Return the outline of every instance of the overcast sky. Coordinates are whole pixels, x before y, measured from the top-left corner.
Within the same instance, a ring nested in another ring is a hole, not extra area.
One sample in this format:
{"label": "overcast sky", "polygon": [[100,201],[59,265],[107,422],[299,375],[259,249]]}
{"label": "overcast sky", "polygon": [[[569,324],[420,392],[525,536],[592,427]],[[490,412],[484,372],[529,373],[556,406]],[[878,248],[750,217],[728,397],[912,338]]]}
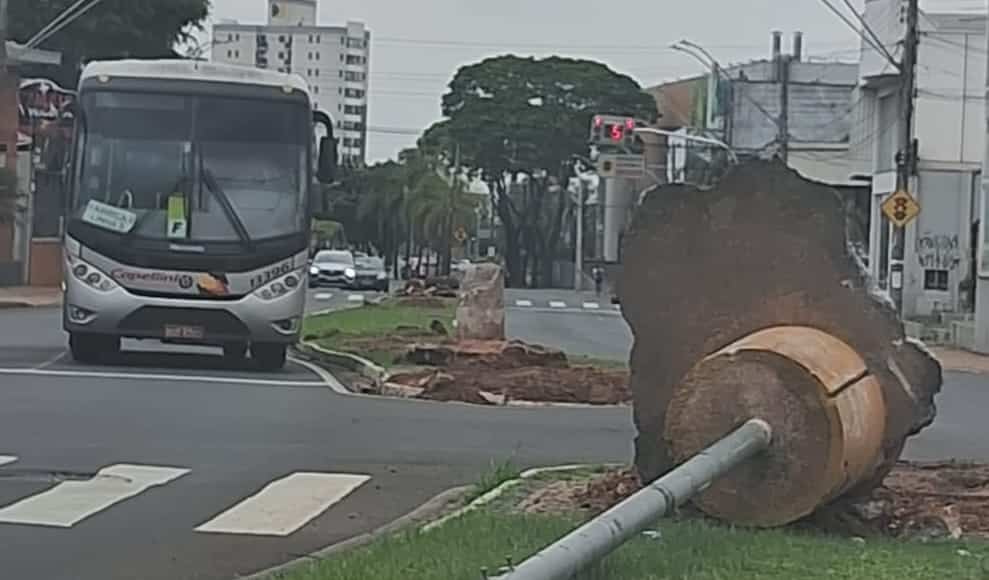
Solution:
{"label": "overcast sky", "polygon": [[[818,0],[480,0],[321,0],[319,25],[341,25],[348,20],[364,21],[371,31],[369,133],[369,162],[392,157],[399,149],[414,144],[416,137],[385,132],[399,130],[421,131],[439,118],[440,97],[458,66],[503,53],[538,55],[558,54],[597,60],[637,79],[644,86],[702,72],[701,65],[684,54],[669,50],[668,44],[685,38],[704,46],[724,64],[769,56],[772,29],[784,31],[784,50],[789,50],[793,30],[803,31],[806,54],[842,60],[857,60],[858,37]],[[246,24],[265,23],[267,0],[212,0],[214,19],[234,19]],[[986,8],[985,0],[922,0],[922,7],[941,10]],[[853,0],[860,9],[863,0]]]}

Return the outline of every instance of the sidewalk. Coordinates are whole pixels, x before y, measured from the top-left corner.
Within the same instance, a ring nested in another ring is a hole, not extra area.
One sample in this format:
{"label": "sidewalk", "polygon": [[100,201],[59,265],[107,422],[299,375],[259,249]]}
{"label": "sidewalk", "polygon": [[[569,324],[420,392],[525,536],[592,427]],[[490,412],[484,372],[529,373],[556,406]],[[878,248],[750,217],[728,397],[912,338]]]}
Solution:
{"label": "sidewalk", "polygon": [[57,287],[0,287],[0,309],[11,308],[49,307],[60,305],[62,301],[62,291]]}
{"label": "sidewalk", "polygon": [[977,354],[967,351],[942,347],[932,347],[930,350],[939,360],[944,370],[980,374],[989,374],[989,356]]}

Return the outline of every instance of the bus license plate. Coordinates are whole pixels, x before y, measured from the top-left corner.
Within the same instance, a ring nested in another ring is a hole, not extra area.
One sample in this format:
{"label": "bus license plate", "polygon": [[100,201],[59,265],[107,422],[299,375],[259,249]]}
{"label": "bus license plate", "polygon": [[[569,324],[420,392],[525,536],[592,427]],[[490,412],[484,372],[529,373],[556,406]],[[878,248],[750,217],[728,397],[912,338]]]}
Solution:
{"label": "bus license plate", "polygon": [[205,330],[203,326],[173,325],[165,325],[165,338],[180,339],[202,339],[205,335]]}

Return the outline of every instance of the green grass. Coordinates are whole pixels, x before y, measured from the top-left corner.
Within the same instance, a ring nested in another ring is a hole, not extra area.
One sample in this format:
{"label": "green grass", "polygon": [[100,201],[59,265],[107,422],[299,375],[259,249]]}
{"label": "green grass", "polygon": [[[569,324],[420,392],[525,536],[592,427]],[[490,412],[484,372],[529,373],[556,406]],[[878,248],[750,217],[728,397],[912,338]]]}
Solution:
{"label": "green grass", "polygon": [[467,494],[464,501],[468,503],[496,488],[505,482],[516,479],[520,476],[522,471],[509,460],[505,460],[500,462],[492,462],[489,470],[482,475]]}
{"label": "green grass", "polygon": [[385,348],[367,348],[355,343],[355,339],[398,336],[403,334],[416,335],[432,335],[429,327],[434,319],[443,323],[449,333],[453,332],[452,323],[455,317],[455,305],[451,303],[441,308],[426,308],[399,305],[393,302],[386,302],[380,305],[374,305],[336,311],[319,316],[305,318],[302,335],[306,341],[315,338],[316,343],[329,349],[357,354],[383,367],[391,367],[399,352]]}
{"label": "green grass", "polygon": [[627,360],[621,359],[612,359],[592,357],[583,355],[568,355],[568,359],[571,365],[576,366],[591,366],[604,369],[625,370],[629,368]]}
{"label": "green grass", "polygon": [[429,324],[435,319],[439,319],[450,331],[455,314],[455,306],[451,304],[442,308],[429,308],[402,306],[389,301],[380,305],[334,311],[324,315],[306,318],[303,327],[303,335],[315,334],[319,335],[334,332],[346,335],[357,336],[393,335],[398,327],[413,327],[420,328],[425,332],[429,333]]}
{"label": "green grass", "polygon": [[[981,544],[945,543],[924,544],[877,540],[860,543],[847,539],[778,531],[743,531],[695,521],[681,522],[663,521],[657,526],[661,539],[636,538],[607,558],[591,577],[596,580],[970,580],[989,578],[983,567],[989,548]],[[487,566],[492,575],[508,556],[516,562],[568,532],[576,522],[560,517],[501,515],[481,509],[427,533],[413,531],[377,541],[368,546],[319,562],[302,571],[279,577],[288,580],[460,580],[480,577],[480,569]],[[960,548],[972,555],[959,555]]]}

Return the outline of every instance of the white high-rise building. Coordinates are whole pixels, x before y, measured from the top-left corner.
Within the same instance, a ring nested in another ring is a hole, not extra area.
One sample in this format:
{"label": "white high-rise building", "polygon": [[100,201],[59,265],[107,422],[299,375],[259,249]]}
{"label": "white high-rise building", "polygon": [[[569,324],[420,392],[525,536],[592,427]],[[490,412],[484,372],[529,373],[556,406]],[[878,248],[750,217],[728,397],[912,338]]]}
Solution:
{"label": "white high-rise building", "polygon": [[370,33],[362,22],[347,22],[345,26],[318,26],[317,21],[317,0],[269,0],[269,22],[265,25],[250,25],[235,23],[219,23],[213,26],[212,59],[217,62],[236,64],[296,73],[304,77],[309,83],[315,107],[329,114],[336,124],[341,163],[363,164],[366,153],[368,82]]}

